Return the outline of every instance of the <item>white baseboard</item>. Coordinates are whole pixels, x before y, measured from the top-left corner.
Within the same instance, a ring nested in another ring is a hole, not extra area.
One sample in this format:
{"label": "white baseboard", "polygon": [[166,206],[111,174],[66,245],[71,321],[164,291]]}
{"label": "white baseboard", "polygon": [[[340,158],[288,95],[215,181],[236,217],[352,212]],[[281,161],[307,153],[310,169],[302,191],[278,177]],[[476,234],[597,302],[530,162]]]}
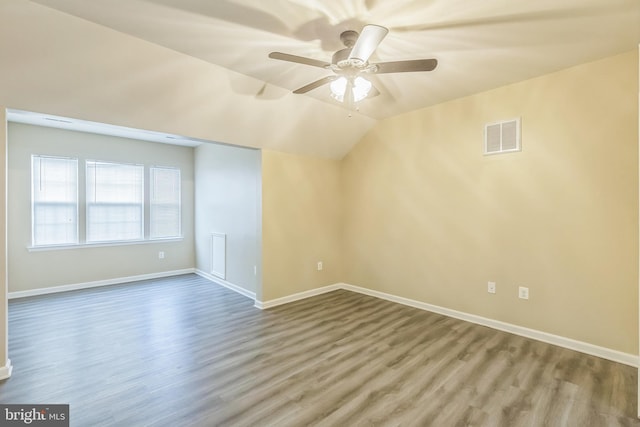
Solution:
{"label": "white baseboard", "polygon": [[639,367],[639,357],[635,355],[556,335],[516,325],[431,304],[361,287],[343,283],[338,283],[331,285],[307,291],[276,299],[263,302],[255,300],[255,308],[265,309],[341,289],[375,297],[389,301],[462,320],[532,339],[566,348],[634,367]]}
{"label": "white baseboard", "polygon": [[0,367],[0,380],[8,379],[11,375],[13,367],[12,368],[11,360],[7,359],[5,366]]}
{"label": "white baseboard", "polygon": [[198,269],[194,272],[198,275],[204,278],[229,289],[249,298],[255,300],[256,296],[255,292],[252,292],[232,283]]}
{"label": "white baseboard", "polygon": [[343,284],[335,284],[327,286],[310,290],[271,300],[265,301],[264,302],[256,300],[254,306],[260,309],[266,309],[296,301],[304,299],[336,290],[343,289]]}
{"label": "white baseboard", "polygon": [[167,277],[186,274],[194,273],[195,269],[191,268],[185,269],[154,273],[124,277],[88,282],[50,287],[21,291],[8,292],[8,299],[13,299],[48,294],[96,287],[113,285],[131,282]]}
{"label": "white baseboard", "polygon": [[390,301],[420,309],[444,315],[521,336],[566,348],[634,367],[638,366],[639,359],[637,355],[630,354],[584,342],[544,332],[484,317],[454,310],[422,302],[348,284],[340,284],[340,288]]}
{"label": "white baseboard", "polygon": [[[606,359],[634,367],[639,367],[639,357],[635,355],[560,336],[512,324],[427,303],[344,283],[339,283],[318,288],[263,302],[256,299],[256,294],[241,287],[213,276],[200,270],[190,268],[185,269],[104,280],[23,291],[8,292],[8,298],[13,299],[95,287],[112,285],[151,279],[194,273],[200,276],[254,300],[254,307],[261,309],[266,309],[341,289],[347,290],[451,317],[555,345]],[[0,379],[7,378],[11,375],[12,366],[8,359],[6,366],[0,368]]]}

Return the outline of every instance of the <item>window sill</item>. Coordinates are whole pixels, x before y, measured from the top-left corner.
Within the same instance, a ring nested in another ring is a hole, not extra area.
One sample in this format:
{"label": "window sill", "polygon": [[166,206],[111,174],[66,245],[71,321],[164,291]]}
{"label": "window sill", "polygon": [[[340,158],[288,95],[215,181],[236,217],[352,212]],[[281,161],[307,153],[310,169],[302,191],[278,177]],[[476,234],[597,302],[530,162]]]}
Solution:
{"label": "window sill", "polygon": [[47,251],[66,250],[75,249],[94,248],[101,247],[122,246],[141,245],[150,244],[167,243],[180,242],[184,240],[184,237],[177,237],[175,238],[163,238],[142,240],[130,241],[99,242],[93,243],[66,244],[64,245],[36,246],[31,246],[27,247],[27,252],[38,252]]}

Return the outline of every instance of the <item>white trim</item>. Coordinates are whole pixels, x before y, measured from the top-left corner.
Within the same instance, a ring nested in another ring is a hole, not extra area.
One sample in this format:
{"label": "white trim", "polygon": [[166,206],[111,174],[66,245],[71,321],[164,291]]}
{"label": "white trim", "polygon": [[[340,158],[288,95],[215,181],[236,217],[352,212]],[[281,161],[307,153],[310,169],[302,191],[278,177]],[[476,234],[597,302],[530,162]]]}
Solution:
{"label": "white trim", "polygon": [[196,268],[195,273],[196,274],[210,281],[227,288],[233,291],[251,299],[255,300],[257,294],[239,286],[217,277]]}
{"label": "white trim", "polygon": [[373,290],[347,284],[340,284],[340,288],[409,306],[455,318],[510,333],[577,351],[634,367],[638,367],[638,356],[556,335],[512,324],[446,308]]}
{"label": "white trim", "polygon": [[346,290],[366,295],[435,313],[462,320],[543,342],[555,345],[634,367],[638,367],[639,363],[638,356],[580,341],[528,328],[472,314],[450,309],[427,303],[344,283],[335,284],[267,301],[255,301],[255,308],[266,309],[337,290]]}
{"label": "white trim", "polygon": [[118,246],[126,246],[137,245],[156,244],[165,243],[180,242],[185,239],[181,236],[180,237],[164,238],[157,238],[140,240],[105,242],[99,242],[70,244],[54,245],[30,246],[26,247],[28,252],[36,252],[47,251],[64,250],[77,249],[94,248]]}
{"label": "white trim", "polygon": [[[495,329],[566,348],[634,367],[639,367],[639,357],[635,355],[556,335],[480,316],[438,306],[407,298],[344,283],[338,283],[263,302],[256,299],[256,294],[239,286],[213,276],[198,269],[191,268],[185,269],[90,282],[23,291],[9,292],[8,299],[12,299],[89,288],[119,284],[130,282],[194,273],[217,284],[254,300],[254,306],[259,309],[266,309],[293,302],[341,289],[367,295],[389,301],[481,325]],[[0,379],[7,378],[11,375],[12,366],[9,359],[6,366],[0,368]]]}
{"label": "white trim", "polygon": [[13,299],[48,294],[96,287],[113,285],[125,283],[173,276],[194,273],[196,269],[192,268],[177,270],[155,273],[124,277],[96,281],[42,288],[22,291],[8,292],[8,299]]}
{"label": "white trim", "polygon": [[1,367],[0,368],[0,380],[3,380],[8,378],[11,376],[13,367],[10,359],[7,359],[5,366]]}
{"label": "white trim", "polygon": [[256,300],[254,307],[261,309],[266,309],[281,305],[311,297],[341,289],[344,289],[343,284],[335,284],[310,290],[297,293],[287,296],[271,300],[266,301],[262,301]]}

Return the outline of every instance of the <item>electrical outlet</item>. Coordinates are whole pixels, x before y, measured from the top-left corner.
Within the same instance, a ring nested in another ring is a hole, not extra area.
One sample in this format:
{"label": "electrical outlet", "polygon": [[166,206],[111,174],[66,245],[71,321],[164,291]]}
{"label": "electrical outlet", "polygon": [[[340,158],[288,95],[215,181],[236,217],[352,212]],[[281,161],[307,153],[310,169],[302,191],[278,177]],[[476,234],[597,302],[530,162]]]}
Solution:
{"label": "electrical outlet", "polygon": [[488,293],[495,294],[496,292],[496,283],[494,282],[488,282],[488,287],[487,289]]}
{"label": "electrical outlet", "polygon": [[317,270],[320,271],[323,269],[323,264],[320,260],[317,264]]}
{"label": "electrical outlet", "polygon": [[519,289],[518,295],[520,299],[523,299],[528,300],[529,298],[529,288],[520,286]]}
{"label": "electrical outlet", "polygon": [[163,251],[159,251],[158,254],[158,258],[160,259],[164,259],[165,257],[165,252]]}

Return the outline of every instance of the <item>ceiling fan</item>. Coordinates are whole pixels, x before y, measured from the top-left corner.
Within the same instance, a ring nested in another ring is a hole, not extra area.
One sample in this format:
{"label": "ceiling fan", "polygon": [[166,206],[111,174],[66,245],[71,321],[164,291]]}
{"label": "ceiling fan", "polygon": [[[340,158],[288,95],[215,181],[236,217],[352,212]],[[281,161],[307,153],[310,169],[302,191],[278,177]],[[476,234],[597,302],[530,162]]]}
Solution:
{"label": "ceiling fan", "polygon": [[303,94],[326,84],[331,84],[331,96],[350,107],[355,103],[367,97],[377,96],[380,92],[364,77],[368,74],[386,74],[391,73],[431,71],[436,68],[438,61],[434,59],[423,59],[373,63],[367,61],[387,34],[389,30],[381,25],[365,25],[360,34],[352,30],[341,32],[340,39],[346,47],[334,53],[330,63],[311,58],[298,56],[279,52],[270,52],[269,57],[274,59],[303,64],[330,70],[335,73],[292,91],[296,94]]}

